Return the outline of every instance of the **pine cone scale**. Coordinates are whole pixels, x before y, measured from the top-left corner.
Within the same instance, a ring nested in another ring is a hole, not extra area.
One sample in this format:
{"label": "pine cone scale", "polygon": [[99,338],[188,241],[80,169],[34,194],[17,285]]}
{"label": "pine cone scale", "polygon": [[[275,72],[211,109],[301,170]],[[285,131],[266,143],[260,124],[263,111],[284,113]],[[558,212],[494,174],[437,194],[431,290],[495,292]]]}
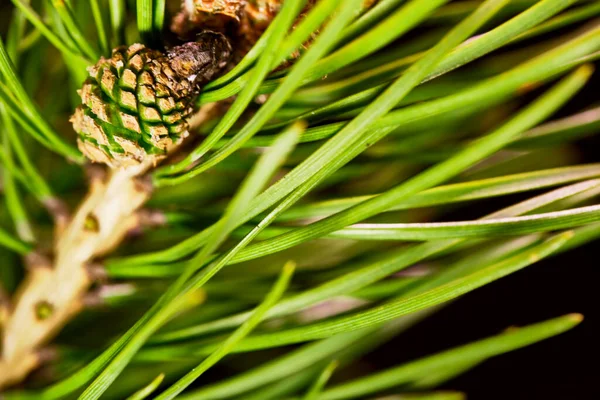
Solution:
{"label": "pine cone scale", "polygon": [[196,98],[202,84],[212,78],[225,64],[230,52],[230,47],[225,37],[217,33],[205,32],[197,42],[182,45],[170,50],[168,54],[138,44],[115,49],[109,59],[101,58],[97,64],[88,69],[89,76],[80,92],[82,103],[72,118],[73,125],[79,136],[78,144],[82,152],[95,162],[101,162],[117,168],[138,164],[148,159],[155,163],[166,156],[169,150],[178,145],[188,134],[187,119],[193,111]]}

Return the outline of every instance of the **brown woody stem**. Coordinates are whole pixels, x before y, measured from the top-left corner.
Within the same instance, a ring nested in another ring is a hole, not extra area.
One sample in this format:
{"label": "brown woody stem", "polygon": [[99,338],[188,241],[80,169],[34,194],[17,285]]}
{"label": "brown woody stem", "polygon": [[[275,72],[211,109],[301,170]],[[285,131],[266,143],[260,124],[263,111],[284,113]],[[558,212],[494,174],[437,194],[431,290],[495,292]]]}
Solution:
{"label": "brown woody stem", "polygon": [[121,242],[129,230],[135,227],[138,220],[137,211],[150,196],[150,186],[141,182],[139,177],[153,166],[141,164],[134,167],[112,171],[105,180],[93,178],[88,194],[73,217],[57,234],[54,246],[54,261],[50,262],[39,256],[29,257],[31,267],[14,300],[14,308],[4,317],[2,356],[0,363],[0,388],[20,381],[32,370],[40,364],[40,350],[82,307],[84,297],[92,282],[86,268],[91,260],[109,252]]}

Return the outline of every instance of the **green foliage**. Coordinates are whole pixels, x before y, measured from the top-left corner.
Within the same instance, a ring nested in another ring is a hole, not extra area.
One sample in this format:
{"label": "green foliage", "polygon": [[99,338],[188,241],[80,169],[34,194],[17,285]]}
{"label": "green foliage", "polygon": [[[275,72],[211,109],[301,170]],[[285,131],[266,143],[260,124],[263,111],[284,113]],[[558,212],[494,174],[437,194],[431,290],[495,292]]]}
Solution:
{"label": "green foliage", "polygon": [[313,384],[309,389],[309,390],[303,398],[305,400],[313,400],[318,398],[324,387],[338,365],[337,361],[333,360],[326,366]]}
{"label": "green foliage", "polygon": [[156,45],[160,39],[165,13],[165,0],[140,0],[136,2],[137,24],[138,29],[142,38],[147,44]]}
{"label": "green foliage", "polygon": [[196,367],[174,384],[156,399],[170,399],[174,398],[186,388],[203,373],[215,364],[234,348],[246,336],[261,322],[267,312],[281,297],[289,284],[294,267],[293,263],[288,263],[284,268],[280,277],[271,291],[266,295],[264,300],[256,309],[250,317],[235,331],[212,353]]}
{"label": "green foliage", "polygon": [[127,398],[127,400],[142,400],[148,397],[159,387],[163,380],[165,375],[161,373],[146,386]]}
{"label": "green foliage", "polygon": [[[252,49],[226,73],[204,87],[197,104],[203,105],[232,98],[224,112],[197,129],[200,139],[181,151],[183,155],[149,172],[156,191],[149,204],[165,223],[149,227],[101,261],[109,282],[97,292],[108,316],[125,324],[113,328],[89,318],[76,318],[60,338],[51,382],[31,382],[4,395],[8,399],[116,398],[249,399],[346,399],[388,394],[393,398],[462,399],[461,393],[434,391],[437,386],[491,358],[575,328],[582,316],[573,314],[526,326],[362,377],[328,383],[333,373],[351,366],[365,354],[403,332],[450,301],[554,255],[600,238],[600,164],[583,164],[574,151],[577,140],[600,130],[600,108],[576,95],[586,84],[600,55],[599,7],[597,2],[569,0],[452,2],[448,0],[382,0],[368,10],[361,1],[321,0],[296,23],[306,1],[288,0]],[[87,75],[85,68],[118,46],[139,36],[148,46],[164,47],[171,10],[166,0],[93,0],[89,2],[13,0],[11,21],[0,43],[0,153],[6,221],[0,229],[0,247],[23,256],[50,243],[48,216],[43,211],[60,198],[75,204],[85,189],[80,170],[83,159],[67,120],[78,100],[73,94]],[[215,382],[202,381],[201,375],[217,363],[236,365],[234,372]],[[437,266],[425,274],[408,277],[397,273],[425,261]],[[462,211],[473,206],[482,211],[479,220]]]}

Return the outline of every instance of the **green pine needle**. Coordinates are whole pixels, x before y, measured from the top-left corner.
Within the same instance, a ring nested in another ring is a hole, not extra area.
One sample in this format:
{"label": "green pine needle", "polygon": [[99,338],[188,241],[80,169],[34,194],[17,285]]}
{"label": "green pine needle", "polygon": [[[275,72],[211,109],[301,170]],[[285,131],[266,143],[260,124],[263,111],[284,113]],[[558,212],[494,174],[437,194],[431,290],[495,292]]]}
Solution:
{"label": "green pine needle", "polygon": [[99,0],[91,0],[90,4],[91,6],[95,24],[98,36],[101,52],[104,56],[108,56],[110,53],[109,41],[102,14],[101,7]]}
{"label": "green pine needle", "polygon": [[160,374],[154,379],[146,386],[127,398],[127,400],[142,400],[148,398],[152,393],[156,391],[163,381],[165,376],[164,374]]}
{"label": "green pine needle", "polygon": [[156,398],[163,400],[175,398],[180,393],[203,373],[231,351],[237,344],[241,340],[249,334],[262,320],[267,312],[281,297],[289,284],[295,266],[292,262],[285,265],[279,278],[271,290],[265,297],[263,301],[255,310],[250,318],[225,340],[221,346],[217,349],[200,364],[192,370],[159,396]]}
{"label": "green pine needle", "polygon": [[[145,43],[153,47],[157,46],[160,41],[165,15],[166,0],[136,0],[137,22],[139,33]],[[118,9],[119,6],[115,4],[115,9]],[[118,16],[114,19],[118,20]]]}
{"label": "green pine needle", "polygon": [[338,365],[338,362],[335,360],[329,363],[321,373],[309,389],[309,390],[303,398],[303,400],[314,400],[318,398],[320,394],[323,390],[327,382],[331,377],[331,376]]}

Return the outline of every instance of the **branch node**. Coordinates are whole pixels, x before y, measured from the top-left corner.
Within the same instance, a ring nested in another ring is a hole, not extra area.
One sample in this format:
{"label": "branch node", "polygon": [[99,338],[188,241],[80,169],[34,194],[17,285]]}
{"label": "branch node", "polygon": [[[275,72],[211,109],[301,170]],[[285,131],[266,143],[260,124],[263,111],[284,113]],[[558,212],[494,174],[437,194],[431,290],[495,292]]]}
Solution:
{"label": "branch node", "polygon": [[67,205],[61,200],[57,198],[53,197],[51,198],[45,199],[43,203],[46,208],[48,212],[52,217],[55,223],[57,234],[60,234],[66,227],[69,223],[71,219],[71,213]]}
{"label": "branch node", "polygon": [[49,269],[53,268],[53,264],[49,256],[45,255],[38,251],[34,251],[27,254],[24,258],[24,262],[27,269],[31,270],[43,268],[44,269]]}
{"label": "branch node", "polygon": [[52,316],[54,312],[54,308],[53,304],[46,300],[42,300],[35,304],[35,310],[36,316],[39,321],[42,321],[47,319]]}

